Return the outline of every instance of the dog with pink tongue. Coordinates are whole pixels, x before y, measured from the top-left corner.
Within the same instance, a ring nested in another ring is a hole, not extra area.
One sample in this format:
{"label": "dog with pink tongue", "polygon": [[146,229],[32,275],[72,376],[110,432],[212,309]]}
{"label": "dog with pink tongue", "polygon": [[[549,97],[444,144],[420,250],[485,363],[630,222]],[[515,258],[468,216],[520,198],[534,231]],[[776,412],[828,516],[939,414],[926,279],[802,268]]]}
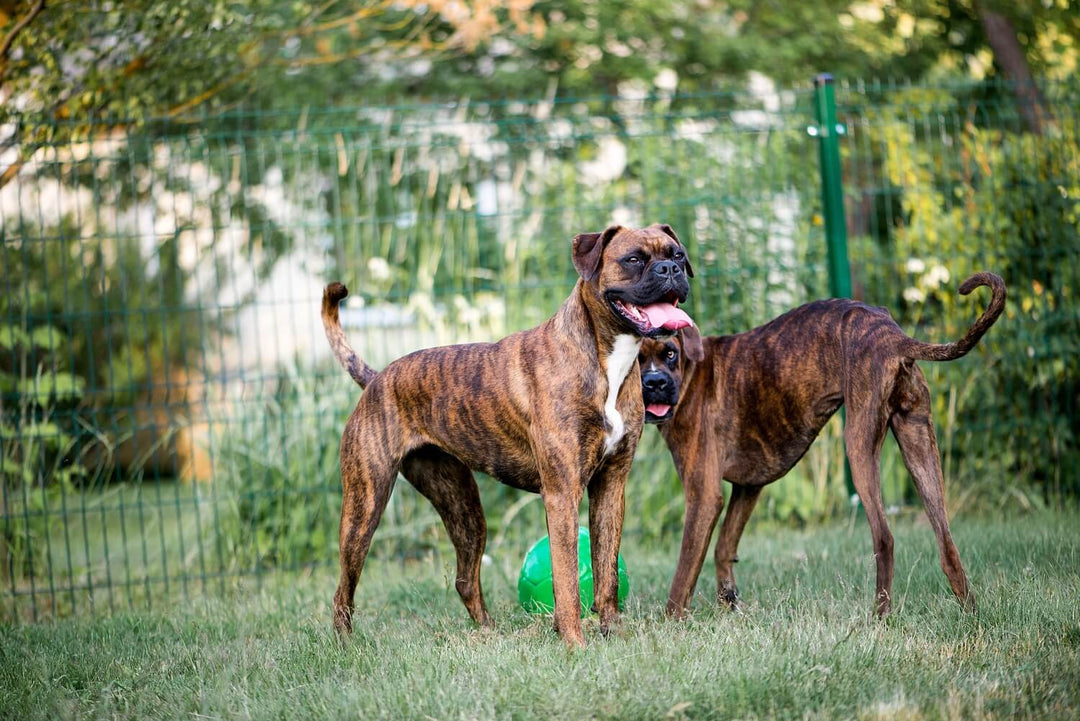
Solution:
{"label": "dog with pink tongue", "polygon": [[343,494],[339,546],[341,575],[334,599],[334,625],[343,636],[351,632],[355,590],[375,531],[399,473],[433,504],[458,554],[455,587],[471,617],[479,624],[491,623],[480,586],[480,568],[486,541],[486,523],[473,470],[478,470],[513,487],[542,495],[551,549],[555,627],[569,646],[583,645],[577,551],[579,505],[587,492],[595,606],[602,634],[618,623],[617,562],[624,512],[624,489],[645,417],[638,354],[644,339],[667,338],[693,328],[691,318],[677,306],[687,298],[692,269],[682,244],[667,224],[635,229],[615,225],[601,232],[577,234],[572,243],[572,259],[580,278],[556,314],[538,326],[490,343],[476,343],[425,349],[400,358],[378,372],[366,364],[350,346],[340,325],[338,305],[349,293],[341,283],[329,284],[324,293],[322,315],[327,337],[336,357],[364,392],[344,429],[340,453]]}

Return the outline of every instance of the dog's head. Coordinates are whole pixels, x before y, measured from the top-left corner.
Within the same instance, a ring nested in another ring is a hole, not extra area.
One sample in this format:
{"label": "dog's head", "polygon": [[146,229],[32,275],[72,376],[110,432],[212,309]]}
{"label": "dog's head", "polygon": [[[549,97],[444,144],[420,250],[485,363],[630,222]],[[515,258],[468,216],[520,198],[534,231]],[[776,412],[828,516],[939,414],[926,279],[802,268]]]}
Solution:
{"label": "dog's head", "polygon": [[645,423],[660,423],[671,419],[679,402],[683,379],[692,365],[704,359],[704,351],[700,335],[694,326],[684,327],[676,336],[665,339],[647,339],[642,343],[638,358],[640,367],[643,399],[645,406]]}
{"label": "dog's head", "polygon": [[670,337],[679,329],[692,325],[692,320],[677,305],[686,300],[689,291],[688,278],[694,274],[683,246],[669,225],[655,224],[644,229],[632,229],[614,225],[599,233],[585,233],[575,236],[573,244],[573,261],[584,283],[603,304],[607,316],[598,320],[612,324],[617,332],[629,333],[648,338]]}

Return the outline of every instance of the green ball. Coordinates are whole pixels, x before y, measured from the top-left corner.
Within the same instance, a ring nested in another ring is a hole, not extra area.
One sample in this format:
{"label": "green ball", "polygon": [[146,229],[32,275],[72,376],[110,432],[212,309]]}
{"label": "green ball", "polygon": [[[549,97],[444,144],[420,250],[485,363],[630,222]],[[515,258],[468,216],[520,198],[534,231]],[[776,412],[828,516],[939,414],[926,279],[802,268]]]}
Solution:
{"label": "green ball", "polygon": [[[549,538],[545,535],[527,551],[520,572],[518,584],[519,603],[528,613],[551,613],[554,609],[554,599]],[[578,555],[581,608],[582,615],[589,611],[593,603],[594,594],[589,531],[585,527],[579,527],[578,542]],[[623,556],[618,554],[618,606],[621,611],[629,591],[630,582]]]}

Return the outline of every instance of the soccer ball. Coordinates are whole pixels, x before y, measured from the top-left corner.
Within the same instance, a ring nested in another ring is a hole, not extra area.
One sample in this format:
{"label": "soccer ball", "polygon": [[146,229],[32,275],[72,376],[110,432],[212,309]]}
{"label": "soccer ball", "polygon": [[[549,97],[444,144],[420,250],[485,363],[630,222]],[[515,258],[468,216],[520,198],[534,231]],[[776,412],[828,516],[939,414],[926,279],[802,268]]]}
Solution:
{"label": "soccer ball", "polygon": [[[545,536],[529,549],[525,556],[519,576],[518,587],[519,604],[529,613],[552,613],[554,609],[554,599],[549,538]],[[589,531],[585,528],[579,526],[578,543],[578,555],[581,608],[582,615],[589,611],[593,603],[594,594]],[[629,578],[623,556],[618,554],[618,605],[621,611],[629,591]]]}

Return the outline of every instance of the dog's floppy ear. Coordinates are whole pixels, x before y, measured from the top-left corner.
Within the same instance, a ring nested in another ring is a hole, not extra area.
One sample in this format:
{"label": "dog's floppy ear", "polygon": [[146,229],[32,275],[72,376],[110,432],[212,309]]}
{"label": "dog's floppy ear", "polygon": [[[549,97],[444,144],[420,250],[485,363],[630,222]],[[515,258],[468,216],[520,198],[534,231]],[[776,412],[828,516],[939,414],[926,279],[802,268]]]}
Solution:
{"label": "dog's floppy ear", "polygon": [[701,336],[696,326],[686,326],[680,330],[680,342],[684,356],[691,361],[697,363],[701,362],[704,358],[704,351]]}
{"label": "dog's floppy ear", "polygon": [[573,240],[573,263],[579,274],[586,281],[590,281],[595,278],[598,273],[604,247],[623,227],[619,225],[613,225],[598,233],[584,233],[576,235]]}
{"label": "dog's floppy ear", "polygon": [[[683,245],[678,237],[670,225],[657,223],[652,227],[655,227],[666,234],[677,242],[681,246]],[[694,272],[688,257],[684,261],[685,270],[688,277],[694,277]]]}

